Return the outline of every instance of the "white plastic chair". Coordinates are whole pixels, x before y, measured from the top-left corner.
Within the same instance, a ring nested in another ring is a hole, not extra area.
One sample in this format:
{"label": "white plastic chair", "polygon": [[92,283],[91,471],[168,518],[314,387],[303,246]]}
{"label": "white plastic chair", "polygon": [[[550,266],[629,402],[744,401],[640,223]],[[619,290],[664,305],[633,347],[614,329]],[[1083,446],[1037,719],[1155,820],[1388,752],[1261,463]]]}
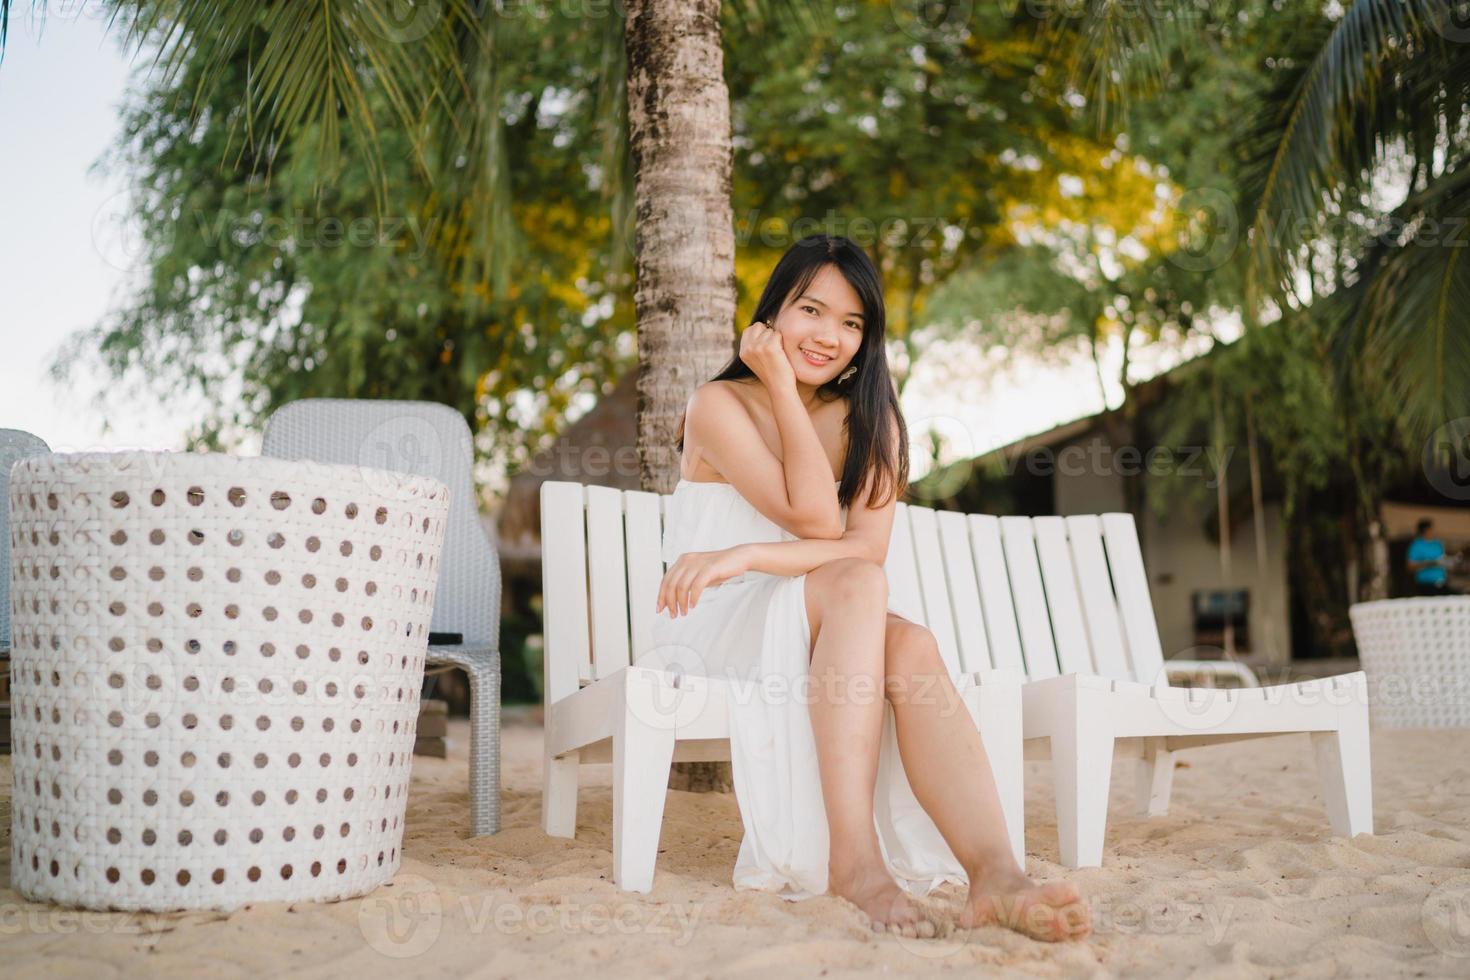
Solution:
{"label": "white plastic chair", "polygon": [[[581,764],[613,764],[613,879],[620,888],[643,892],[651,890],[671,762],[729,760],[728,685],[723,679],[683,674],[637,664],[640,656],[651,651],[657,589],[665,570],[661,555],[662,518],[669,495],[547,480],[540,489],[540,520],[543,563],[545,738],[542,825],[549,836],[575,837],[578,776]],[[991,763],[1014,853],[1024,866],[1023,793],[1019,671],[993,670],[983,657],[959,661],[946,657],[951,675],[980,731]],[[894,565],[911,566],[915,560],[901,522],[896,520],[887,561],[891,583]]]}
{"label": "white plastic chair", "polygon": [[272,414],[264,431],[262,455],[351,464],[431,476],[446,484],[450,492],[450,516],[441,559],[441,573],[431,628],[433,632],[462,634],[462,643],[430,645],[427,662],[452,664],[466,670],[471,688],[471,735],[469,783],[472,835],[496,834],[500,828],[500,763],[499,740],[501,667],[499,645],[501,580],[498,556],[479,519],[471,471],[473,460],[471,433],[462,415],[444,404],[413,401],[332,399],[306,399],[286,404]]}
{"label": "white plastic chair", "polygon": [[0,652],[8,651],[10,646],[10,617],[11,611],[9,595],[10,579],[9,487],[10,473],[15,463],[24,458],[49,452],[49,447],[45,441],[26,431],[0,427]]}
{"label": "white plastic chair", "polygon": [[1341,836],[1373,832],[1366,684],[1363,672],[1281,686],[1214,689],[1170,687],[1133,517],[1126,513],[1037,518],[970,515],[902,504],[896,523],[904,523],[913,538],[917,569],[889,578],[894,591],[922,601],[927,624],[948,656],[985,657],[994,667],[1024,670],[1023,713],[1027,758],[1052,758],[1061,862],[1072,868],[1101,866],[1113,756],[1137,758],[1135,788],[1140,813],[1159,816],[1167,812],[1177,749],[1285,733],[1311,732],[1331,826]]}

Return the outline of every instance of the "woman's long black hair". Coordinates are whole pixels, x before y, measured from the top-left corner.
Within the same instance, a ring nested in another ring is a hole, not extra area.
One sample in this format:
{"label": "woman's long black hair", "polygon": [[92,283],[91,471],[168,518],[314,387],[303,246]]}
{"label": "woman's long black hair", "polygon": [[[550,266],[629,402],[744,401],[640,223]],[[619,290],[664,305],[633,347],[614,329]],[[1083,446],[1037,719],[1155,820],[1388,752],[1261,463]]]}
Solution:
{"label": "woman's long black hair", "polygon": [[[847,394],[850,406],[844,423],[848,446],[839,492],[839,503],[850,507],[870,469],[877,472],[867,506],[884,506],[890,489],[899,498],[907,491],[909,468],[909,448],[905,424],[887,362],[884,338],[886,324],[884,296],[879,273],[867,254],[847,237],[816,234],[799,239],[781,258],[771,273],[751,319],[774,325],[777,314],[790,298],[800,296],[823,266],[834,265],[858,294],[863,306],[863,338],[852,363],[857,369],[846,382],[830,381],[817,388],[818,398],[828,402]],[[755,377],[753,370],[739,357],[738,347],[731,361],[710,380],[732,380]],[[682,454],[684,421],[681,416],[677,447]]]}

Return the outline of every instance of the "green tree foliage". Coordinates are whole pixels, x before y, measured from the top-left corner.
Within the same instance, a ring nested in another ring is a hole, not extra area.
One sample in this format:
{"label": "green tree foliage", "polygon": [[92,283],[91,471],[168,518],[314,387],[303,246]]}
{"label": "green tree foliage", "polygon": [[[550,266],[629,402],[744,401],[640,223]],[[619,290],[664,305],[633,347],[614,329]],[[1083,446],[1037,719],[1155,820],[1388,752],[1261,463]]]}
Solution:
{"label": "green tree foliage", "polygon": [[[578,18],[526,8],[487,27],[495,57],[462,59],[474,106],[461,107],[456,128],[431,142],[405,130],[384,93],[367,83],[384,178],[366,157],[344,154],[325,183],[322,143],[308,122],[299,132],[252,139],[246,102],[255,40],[240,45],[222,73],[200,40],[174,77],[146,76],[124,112],[124,134],[109,164],[132,179],[142,248],[134,291],[114,317],[77,341],[63,367],[94,347],[115,376],[170,391],[204,390],[220,407],[195,433],[202,445],[227,443],[285,401],[314,395],[425,398],[456,406],[485,431],[481,446],[512,470],[549,439],[570,415],[636,363],[628,256],[631,243],[620,21],[613,6],[606,17]],[[736,266],[744,303],[751,303],[776,257],[800,235],[823,226],[865,242],[883,262],[896,335],[903,338],[927,295],[960,262],[988,242],[1007,203],[1030,192],[1022,155],[1051,155],[1070,116],[1032,38],[1003,18],[985,15],[952,30],[903,32],[887,4],[838,6],[830,19],[793,25],[731,5],[725,32],[736,144],[734,210],[743,236]],[[503,284],[485,253],[510,254]],[[509,207],[503,229],[496,201]],[[202,107],[185,96],[209,93]]]}
{"label": "green tree foliage", "polygon": [[1029,192],[1030,174],[1015,162],[1024,158],[1051,159],[1058,143],[1071,139],[1072,116],[1058,75],[1049,71],[1044,48],[1028,28],[1013,23],[997,5],[972,5],[964,16],[924,20],[907,4],[861,2],[836,5],[820,29],[820,42],[785,29],[736,40],[727,56],[736,149],[735,219],[742,249],[737,261],[742,283],[752,288],[784,249],[811,229],[846,235],[873,250],[883,272],[889,300],[889,329],[906,356],[896,361],[901,385],[908,365],[922,354],[914,330],[924,316],[926,301],[952,272],[983,249],[1001,229],[1008,204]]}
{"label": "green tree foliage", "polygon": [[[1202,19],[1211,26],[1255,20],[1276,31],[1276,43],[1261,50],[1275,84],[1245,107],[1246,126],[1230,127],[1244,162],[1238,200],[1249,257],[1245,313],[1269,320],[1332,296],[1317,312],[1334,326],[1333,358],[1345,383],[1370,362],[1393,390],[1396,410],[1418,438],[1451,419],[1470,415],[1470,331],[1464,330],[1462,312],[1470,296],[1470,263],[1463,258],[1470,243],[1470,132],[1465,123],[1470,101],[1470,41],[1466,5],[1458,0],[1356,0],[1327,4],[1269,0],[1240,4],[1202,4],[1195,0],[1137,4],[1128,0],[1089,0],[1064,34],[1072,43],[1072,57],[1113,92],[1127,92],[1133,60],[1156,64],[1177,46],[1175,25]],[[1131,30],[1109,34],[1119,43],[1099,45],[1080,41],[1123,18]]]}
{"label": "green tree foliage", "polygon": [[[1049,157],[1028,161],[1036,175],[1027,198],[1010,207],[1005,235],[948,281],[933,303],[932,324],[940,334],[967,332],[983,343],[997,342],[1039,354],[1074,348],[1079,341],[1094,352],[1120,341],[1124,357],[1119,379],[1126,397],[1135,380],[1128,373],[1137,345],[1162,342],[1175,347],[1196,332],[1209,336],[1217,321],[1228,319],[1244,303],[1244,251],[1240,204],[1245,161],[1234,148],[1242,127],[1240,107],[1258,102],[1275,85],[1278,72],[1270,56],[1299,25],[1300,5],[1286,10],[1246,4],[1227,18],[1212,19],[1204,11],[1187,11],[1155,31],[1132,23],[1144,14],[1100,3],[1092,16],[1067,17],[1061,6],[1038,29],[1077,85],[1092,78],[1091,99],[1075,99],[1072,128],[1082,132],[1100,111],[1129,122],[1100,145],[1078,141],[1053,147]],[[1109,48],[1078,49],[1088,36],[1115,46],[1136,35],[1147,40],[1148,64],[1131,68],[1151,81],[1124,103],[1128,88],[1107,87],[1097,76],[1124,70],[1120,65],[1102,67]]]}
{"label": "green tree foliage", "polygon": [[421,161],[379,87],[369,88],[388,193],[381,202],[372,163],[365,156],[345,157],[330,183],[320,182],[322,144],[309,124],[296,139],[242,140],[240,93],[248,87],[250,60],[241,53],[230,62],[202,109],[179,95],[197,90],[214,63],[200,55],[171,80],[151,78],[135,90],[123,114],[123,133],[109,164],[131,179],[140,251],[132,295],[110,320],[78,339],[58,363],[60,371],[94,348],[114,375],[174,393],[198,389],[212,394],[218,409],[194,433],[201,444],[228,442],[285,401],[312,396],[417,398],[443,402],[465,412],[512,463],[567,413],[572,397],[605,389],[633,362],[631,301],[613,269],[603,187],[593,177],[599,162],[596,64],[604,43],[604,25],[559,18],[542,25],[521,49],[497,109],[504,132],[504,193],[513,213],[518,258],[504,290],[493,291],[487,273],[466,274],[487,217],[469,151],[476,137],[446,138]]}

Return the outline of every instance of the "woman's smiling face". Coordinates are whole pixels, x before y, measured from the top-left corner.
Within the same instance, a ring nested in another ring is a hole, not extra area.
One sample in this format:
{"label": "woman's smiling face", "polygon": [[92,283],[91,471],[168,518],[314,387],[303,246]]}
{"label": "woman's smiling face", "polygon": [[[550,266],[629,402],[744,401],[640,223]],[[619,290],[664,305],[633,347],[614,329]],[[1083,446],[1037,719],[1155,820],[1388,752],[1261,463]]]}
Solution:
{"label": "woman's smiling face", "polygon": [[775,326],[781,335],[783,346],[793,365],[798,383],[815,387],[827,383],[845,371],[861,346],[864,330],[863,306],[858,294],[836,266],[829,264],[819,270],[801,294],[790,299],[777,316]]}

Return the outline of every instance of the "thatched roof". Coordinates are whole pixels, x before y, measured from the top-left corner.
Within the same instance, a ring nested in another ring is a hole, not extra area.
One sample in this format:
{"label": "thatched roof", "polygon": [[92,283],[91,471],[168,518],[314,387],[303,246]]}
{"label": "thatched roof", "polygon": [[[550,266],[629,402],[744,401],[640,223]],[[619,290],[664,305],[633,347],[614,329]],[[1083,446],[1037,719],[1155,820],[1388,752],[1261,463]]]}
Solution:
{"label": "thatched roof", "polygon": [[612,392],[602,397],[589,411],[564,431],[550,449],[536,455],[530,468],[511,478],[498,521],[498,537],[502,559],[539,559],[539,498],[541,482],[549,479],[566,480],[625,489],[641,488],[636,460],[637,368],[626,372]]}

